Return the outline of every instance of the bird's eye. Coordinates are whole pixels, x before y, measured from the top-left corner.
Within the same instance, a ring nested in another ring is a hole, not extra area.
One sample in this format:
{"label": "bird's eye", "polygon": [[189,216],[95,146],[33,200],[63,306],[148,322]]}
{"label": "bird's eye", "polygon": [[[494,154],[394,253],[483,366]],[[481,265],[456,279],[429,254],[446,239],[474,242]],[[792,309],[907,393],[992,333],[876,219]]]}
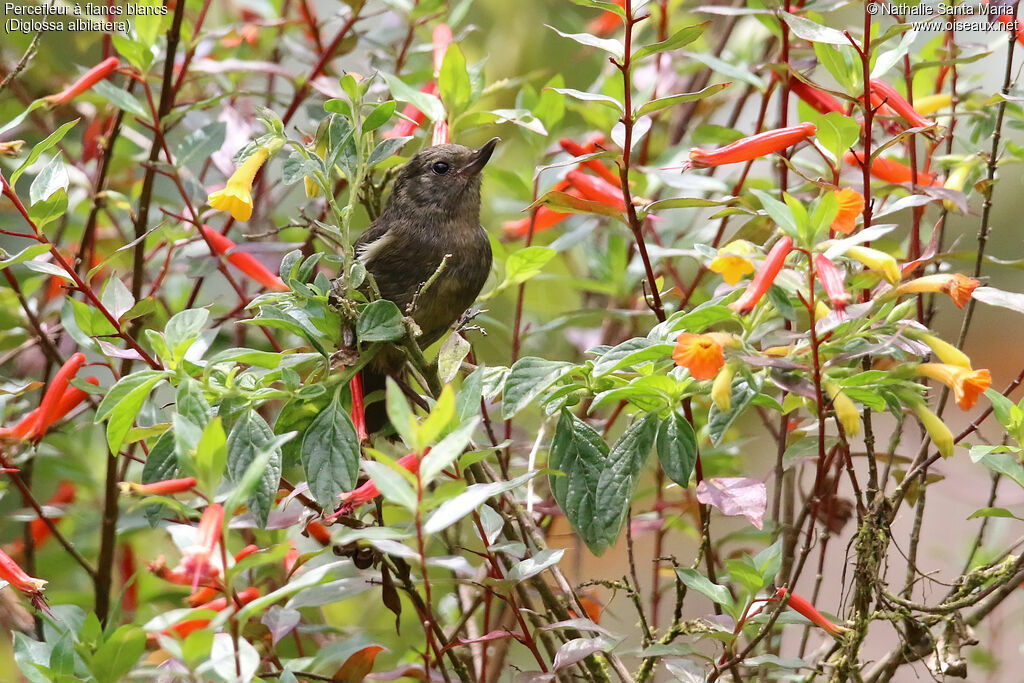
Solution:
{"label": "bird's eye", "polygon": [[439,175],[443,175],[447,173],[450,169],[450,165],[446,162],[441,161],[437,161],[432,164],[431,168],[434,173]]}

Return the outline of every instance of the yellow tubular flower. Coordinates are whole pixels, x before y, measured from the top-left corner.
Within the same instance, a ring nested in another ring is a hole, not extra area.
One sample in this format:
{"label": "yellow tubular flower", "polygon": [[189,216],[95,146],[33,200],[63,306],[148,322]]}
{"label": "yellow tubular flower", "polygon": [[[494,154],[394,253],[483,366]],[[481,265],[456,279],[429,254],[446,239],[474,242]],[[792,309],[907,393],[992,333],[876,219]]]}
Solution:
{"label": "yellow tubular flower", "polygon": [[711,391],[711,397],[718,410],[722,412],[728,412],[731,407],[731,390],[732,380],[736,369],[733,363],[727,363],[718,373],[715,377]]}
{"label": "yellow tubular flower", "polygon": [[902,284],[894,290],[896,295],[911,293],[934,293],[943,292],[949,295],[957,307],[963,308],[971,298],[974,290],[980,285],[978,280],[963,275],[959,273],[943,273],[923,276]]}
{"label": "yellow tubular flower", "polygon": [[722,275],[724,280],[730,285],[734,285],[746,274],[753,273],[755,269],[750,258],[756,251],[753,245],[745,240],[736,240],[719,249],[718,253],[709,266],[711,271]]}
{"label": "yellow tubular flower", "polygon": [[850,257],[860,262],[870,269],[880,273],[889,282],[894,285],[899,284],[901,277],[901,272],[895,258],[879,250],[858,245],[849,247],[845,253]]}
{"label": "yellow tubular flower", "polygon": [[967,410],[974,406],[978,398],[989,386],[992,381],[988,369],[976,370],[943,363],[925,363],[917,366],[916,370],[917,374],[940,382],[953,390],[957,405],[963,410]]}
{"label": "yellow tubular flower", "polygon": [[822,383],[831,398],[837,421],[841,424],[848,437],[857,435],[860,431],[860,414],[855,404],[843,391],[839,384],[826,378]]}
{"label": "yellow tubular flower", "polygon": [[923,116],[927,116],[947,107],[952,103],[952,96],[946,93],[937,94],[914,99],[914,109]]}
{"label": "yellow tubular flower", "polygon": [[817,299],[815,303],[815,321],[818,321],[827,316],[831,312],[827,305],[820,299]]}
{"label": "yellow tubular flower", "polygon": [[209,205],[216,210],[228,211],[235,220],[246,221],[251,217],[253,209],[253,200],[251,194],[253,181],[259,170],[272,153],[278,151],[269,147],[262,147],[240,164],[236,170],[228,180],[225,188],[210,194],[208,200]]}
{"label": "yellow tubular flower", "polygon": [[913,406],[915,413],[934,444],[943,458],[950,458],[954,453],[954,437],[949,429],[938,415],[928,409],[922,402]]}
{"label": "yellow tubular flower", "polygon": [[935,357],[943,363],[964,368],[968,370],[972,370],[971,362],[968,356],[952,345],[932,334],[921,334],[914,337],[918,340],[926,344],[931,350]]}

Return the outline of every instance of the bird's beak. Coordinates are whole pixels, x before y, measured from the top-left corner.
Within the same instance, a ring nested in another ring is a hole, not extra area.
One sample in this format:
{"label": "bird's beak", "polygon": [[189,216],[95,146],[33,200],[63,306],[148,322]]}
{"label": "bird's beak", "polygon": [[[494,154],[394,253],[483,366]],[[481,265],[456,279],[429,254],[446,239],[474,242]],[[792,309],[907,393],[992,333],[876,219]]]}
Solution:
{"label": "bird's beak", "polygon": [[479,173],[488,162],[496,145],[501,139],[497,137],[494,137],[473,153],[468,163],[461,169],[463,173],[468,173],[474,175]]}

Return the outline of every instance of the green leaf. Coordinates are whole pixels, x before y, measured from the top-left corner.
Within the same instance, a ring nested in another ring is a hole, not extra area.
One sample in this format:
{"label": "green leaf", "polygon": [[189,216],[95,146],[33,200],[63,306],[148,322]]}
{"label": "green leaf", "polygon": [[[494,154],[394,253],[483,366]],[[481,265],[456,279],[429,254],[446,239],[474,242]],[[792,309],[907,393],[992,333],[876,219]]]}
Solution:
{"label": "green leaf", "polygon": [[510,254],[505,263],[505,285],[510,286],[520,284],[532,278],[541,272],[543,266],[555,256],[557,252],[553,249],[541,246],[530,246],[518,250]]}
{"label": "green leaf", "polygon": [[995,507],[986,507],[977,510],[970,515],[967,519],[972,519],[984,517],[1011,518],[1024,521],[1005,508]]}
{"label": "green leaf", "polygon": [[176,148],[176,159],[178,167],[183,167],[202,162],[206,160],[223,145],[226,135],[226,123],[222,121],[216,121],[189,133]]}
{"label": "green leaf", "polygon": [[843,32],[822,25],[805,18],[782,11],[778,13],[795,35],[812,43],[825,43],[835,45],[850,46],[850,41]]}
{"label": "green leaf", "polygon": [[275,434],[279,435],[293,431],[299,435],[282,447],[283,465],[287,467],[300,461],[300,456],[304,439],[304,433],[320,413],[326,409],[332,399],[331,395],[325,391],[322,395],[309,399],[296,398],[286,404],[281,410],[275,422],[274,429]]}
{"label": "green leaf", "polygon": [[397,153],[413,137],[407,136],[384,139],[377,145],[371,153],[367,162],[367,169],[372,168]]}
{"label": "green leaf", "polygon": [[583,526],[584,540],[593,552],[599,555],[608,547],[614,545],[626,520],[629,507],[639,476],[654,443],[658,427],[658,417],[655,412],[633,422],[613,445],[601,471],[595,503],[595,516],[592,522]]}
{"label": "green leaf", "polygon": [[549,191],[523,210],[528,213],[539,206],[545,206],[555,211],[566,213],[580,213],[601,215],[617,219],[621,222],[627,223],[622,211],[606,203],[581,198],[559,191]]}
{"label": "green leaf", "polygon": [[150,119],[150,113],[147,108],[143,106],[139,100],[125,90],[115,86],[107,80],[102,80],[95,84],[92,89],[104,99],[108,101],[118,109],[135,116],[141,120],[146,121]]}
{"label": "green leaf", "polygon": [[131,670],[145,652],[146,644],[146,634],[141,627],[133,625],[125,625],[118,628],[97,650],[89,660],[89,668],[99,683],[116,683],[124,678]]}
{"label": "green leaf", "polygon": [[68,122],[59,127],[45,139],[34,146],[28,156],[10,176],[9,183],[12,187],[16,185],[17,181],[26,170],[39,159],[42,154],[52,148],[63,139],[68,132],[77,124],[80,119],[76,119]]}
{"label": "green leaf", "polygon": [[502,419],[510,419],[533,401],[559,379],[572,371],[575,367],[572,363],[561,361],[552,361],[535,357],[523,357],[515,363],[505,381],[502,408]]}
{"label": "green leaf", "polygon": [[708,420],[709,437],[713,446],[719,446],[727,431],[743,411],[749,406],[753,399],[760,391],[762,380],[758,377],[754,377],[754,386],[751,386],[747,379],[741,377],[734,380],[732,387],[732,397],[730,410],[722,413],[713,403],[710,409]]}
{"label": "green leaf", "polygon": [[405,477],[390,466],[382,462],[364,461],[363,467],[385,499],[403,507],[411,512],[417,509],[417,498],[415,492]]}
{"label": "green leaf", "polygon": [[730,559],[726,560],[726,568],[732,579],[740,584],[746,589],[747,593],[752,595],[756,593],[764,587],[765,583],[760,573],[752,566],[748,562],[746,557],[742,559]]}
{"label": "green leaf", "polygon": [[697,92],[678,94],[659,98],[643,105],[634,113],[634,118],[655,112],[683,103],[704,99],[717,93],[729,86],[732,82],[727,82],[710,85]]}
{"label": "green leaf", "polygon": [[412,446],[418,442],[419,425],[409,406],[403,391],[391,377],[386,377],[386,410],[388,418],[397,433],[407,445]]}
{"label": "green leaf", "polygon": [[618,40],[601,38],[588,33],[581,33],[573,34],[563,32],[549,25],[545,25],[563,37],[568,38],[582,45],[596,48],[606,52],[612,56],[615,60],[621,62],[623,58],[624,50],[622,43]]}
{"label": "green leaf", "polygon": [[565,553],[565,549],[546,549],[538,551],[531,557],[525,559],[513,566],[505,577],[509,582],[518,583],[537,575],[558,563]]}
{"label": "green leaf", "polygon": [[599,484],[608,459],[609,449],[602,437],[591,427],[568,411],[563,408],[553,439],[549,456],[549,468],[562,472],[564,476],[549,476],[549,482],[553,496],[572,527],[597,555],[605,549],[598,539],[594,524],[598,514]]}
{"label": "green leaf", "polygon": [[662,468],[667,476],[675,483],[685,488],[687,487],[697,458],[697,449],[696,436],[692,426],[683,414],[678,410],[673,410],[662,422],[659,427],[657,437],[657,452]]}
{"label": "green leaf", "polygon": [[257,485],[248,498],[247,504],[260,528],[265,528],[270,510],[273,505],[280,482],[282,465],[280,448],[275,445],[275,437],[270,427],[255,410],[248,409],[239,419],[232,428],[227,440],[227,469],[229,478],[236,483],[241,483],[249,466],[268,450],[270,454],[266,466],[261,473]]}
{"label": "green leaf", "polygon": [[121,378],[107,393],[96,410],[95,418],[97,422],[102,421],[121,403],[125,400],[130,393],[139,387],[147,384],[151,387],[159,380],[169,376],[167,372],[156,370],[139,370]]}
{"label": "green leaf", "polygon": [[733,606],[733,600],[731,595],[726,587],[713,583],[706,577],[694,570],[690,569],[677,569],[676,572],[683,584],[688,588],[696,591],[704,595],[710,599],[715,603],[725,606]]}
{"label": "green leaf", "polygon": [[[103,419],[100,415],[108,416],[106,435],[107,441],[111,454],[116,455],[140,410],[154,387],[165,378],[165,374],[157,371],[154,375],[149,373],[154,371],[140,371],[124,378],[115,385],[101,403],[97,413],[96,421]],[[144,373],[143,378],[125,386],[121,391],[117,390],[125,380]],[[116,390],[120,400],[110,401]]]}
{"label": "green leaf", "polygon": [[[29,208],[28,213],[31,220],[35,223],[37,228],[41,231],[45,228],[45,226],[63,216],[67,210],[68,204],[67,192],[63,189],[59,189],[49,197],[33,204]],[[31,267],[32,262],[27,262]],[[38,265],[45,265],[41,263]]]}
{"label": "green leaf", "polygon": [[178,473],[178,463],[174,447],[174,439],[173,434],[169,429],[160,436],[150,450],[143,467],[142,478],[142,483],[151,483],[176,478]]}
{"label": "green leaf", "polygon": [[[49,251],[50,247],[48,244],[34,244],[26,248],[14,255],[0,260],[0,270],[3,270],[12,265],[28,261],[40,255]],[[0,248],[0,254],[7,256],[7,252]]]}
{"label": "green leaf", "polygon": [[313,497],[326,509],[335,509],[340,494],[354,489],[357,481],[360,456],[359,441],[352,422],[340,399],[340,395],[336,394],[334,400],[315,417],[303,436],[300,457]]}
{"label": "green leaf", "polygon": [[860,127],[855,119],[838,112],[831,112],[818,118],[816,122],[817,128],[816,138],[833,156],[835,160],[842,159],[847,150],[857,142],[860,132]]}
{"label": "green leaf", "polygon": [[700,24],[689,26],[678,31],[664,41],[642,47],[633,53],[632,60],[634,63],[651,55],[685,46],[700,37],[711,22],[707,21]]}
{"label": "green leaf", "polygon": [[224,473],[226,467],[228,454],[227,447],[227,438],[222,423],[222,419],[219,415],[206,423],[196,444],[193,462],[196,477],[201,488],[211,496],[215,493]]}
{"label": "green leaf", "polygon": [[165,326],[165,340],[171,355],[171,361],[178,366],[184,358],[187,351],[200,335],[209,317],[209,310],[204,308],[183,310],[172,317]]}
{"label": "green leaf", "polygon": [[480,422],[480,418],[474,416],[447,435],[426,454],[420,464],[419,473],[425,485],[433,480],[443,469],[447,467],[461,455],[469,443],[474,430]]}
{"label": "green leaf", "polygon": [[452,43],[447,48],[438,77],[438,85],[441,98],[448,112],[455,115],[462,113],[469,105],[472,92],[472,88],[465,58],[458,45]]}
{"label": "green leaf", "polygon": [[555,92],[586,102],[594,102],[608,106],[619,112],[620,114],[624,112],[624,106],[620,101],[613,97],[603,94],[591,93],[568,88],[550,88]]}
{"label": "green leaf", "polygon": [[386,123],[390,120],[396,108],[397,103],[393,100],[388,100],[376,106],[372,112],[365,118],[362,125],[362,129],[364,133],[372,132]]}
{"label": "green leaf", "polygon": [[444,106],[439,98],[433,95],[419,91],[407,85],[395,76],[385,73],[383,76],[393,97],[397,100],[411,104],[422,112],[432,121],[445,119],[445,111]]}
{"label": "green leaf", "polygon": [[666,343],[660,343],[651,339],[640,337],[636,337],[627,340],[600,355],[595,361],[593,369],[593,376],[598,379],[622,368],[632,367],[649,361],[670,358],[675,345]]}
{"label": "green leaf", "polygon": [[32,205],[48,198],[60,190],[66,191],[70,182],[66,166],[60,158],[55,156],[40,172],[33,180],[30,186],[29,197]]}
{"label": "green leaf", "polygon": [[406,329],[402,321],[402,313],[393,301],[382,299],[370,303],[363,308],[356,323],[356,332],[359,340],[365,342],[374,342],[395,341],[406,335]]}

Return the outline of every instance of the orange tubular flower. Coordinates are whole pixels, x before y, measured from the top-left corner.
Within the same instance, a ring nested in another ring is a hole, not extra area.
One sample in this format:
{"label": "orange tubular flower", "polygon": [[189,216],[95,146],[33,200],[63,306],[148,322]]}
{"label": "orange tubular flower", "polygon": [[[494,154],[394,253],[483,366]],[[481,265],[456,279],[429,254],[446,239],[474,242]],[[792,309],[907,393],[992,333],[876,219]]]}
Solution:
{"label": "orange tubular flower", "polygon": [[254,257],[250,254],[239,251],[231,251],[237,244],[209,226],[204,225],[199,227],[199,230],[208,241],[217,254],[226,255],[227,261],[237,268],[256,282],[273,291],[288,291],[288,287],[279,276],[274,274]]}
{"label": "orange tubular flower", "polygon": [[[596,159],[592,159],[582,162],[582,165],[589,169],[608,183],[613,185],[617,185],[621,182],[615,172]],[[575,157],[579,157],[596,151],[596,145],[590,145],[589,148],[579,144],[572,140],[567,138],[563,138],[558,142],[562,149]]]}
{"label": "orange tubular flower", "polygon": [[935,122],[927,119],[914,109],[912,105],[900,95],[898,91],[887,83],[878,79],[871,79],[871,87],[873,104],[882,102],[886,104],[913,127],[927,127],[934,126]]}
{"label": "orange tubular flower", "polygon": [[706,150],[699,148],[692,148],[689,155],[691,167],[703,168],[750,161],[785,149],[805,140],[816,133],[816,126],[812,123],[806,122],[798,125],[769,131],[744,138],[715,150]]}
{"label": "orange tubular flower", "polygon": [[107,78],[119,68],[120,64],[119,59],[115,57],[110,57],[86,72],[76,81],[61,92],[44,98],[52,106],[65,104],[91,88],[97,83]]}
{"label": "orange tubular flower", "polygon": [[[371,478],[365,483],[353,491],[341,494],[342,508],[350,510],[377,497],[381,493]],[[396,463],[410,472],[414,472],[418,470],[420,456],[414,452],[399,459]]]}
{"label": "orange tubular flower", "polygon": [[[69,386],[60,398],[48,419],[40,424],[41,407],[29,412],[14,427],[0,428],[0,437],[5,437],[17,440],[42,438],[52,425],[80,404],[88,395],[84,390]],[[95,377],[89,377],[84,381],[95,386],[99,384]]]}
{"label": "orange tubular flower", "polygon": [[943,363],[922,363],[915,368],[917,374],[940,382],[953,390],[957,405],[963,410],[967,410],[973,407],[982,393],[991,385],[990,371],[986,369],[976,370]]}
{"label": "orange tubular flower", "polygon": [[785,588],[779,588],[776,595],[779,600],[784,599],[788,592],[790,598],[786,604],[793,609],[816,625],[832,635],[837,637],[849,632],[848,628],[840,626],[832,622],[821,614],[810,602]]}
{"label": "orange tubular flower", "polygon": [[169,495],[188,491],[197,484],[197,480],[191,477],[154,482],[149,484],[141,484],[133,482],[120,482],[121,490],[123,494],[135,493],[141,495]]}
{"label": "orange tubular flower", "polygon": [[239,562],[246,557],[254,553],[259,551],[259,547],[254,544],[249,544],[239,551],[234,554],[233,558],[235,562]]}
{"label": "orange tubular flower", "polygon": [[833,193],[836,197],[839,207],[835,218],[830,225],[831,229],[841,234],[848,235],[852,233],[856,226],[857,217],[863,213],[865,206],[864,196],[851,188],[844,188]]}
{"label": "orange tubular flower", "polygon": [[[910,167],[901,163],[877,156],[872,162],[870,172],[875,177],[883,181],[895,184],[910,184],[912,180],[912,171]],[[930,186],[936,184],[936,174],[917,171],[917,186]],[[848,152],[844,157],[847,164],[863,166],[863,155],[855,152]]]}
{"label": "orange tubular flower", "polygon": [[608,205],[621,211],[626,211],[621,188],[596,177],[575,170],[569,172],[566,177],[573,187],[586,199]]}
{"label": "orange tubular flower", "polygon": [[745,314],[750,312],[767,291],[784,265],[787,257],[793,247],[793,240],[788,235],[782,237],[769,251],[763,264],[747,287],[743,295],[728,307],[734,311]]}
{"label": "orange tubular flower", "polygon": [[351,414],[352,421],[354,425],[358,440],[363,441],[367,439],[368,435],[365,418],[364,395],[361,373],[357,372],[350,381],[350,389],[352,401]]}
{"label": "orange tubular flower", "polygon": [[943,292],[949,295],[957,307],[963,308],[971,298],[974,290],[980,285],[979,281],[958,273],[951,274],[937,274],[925,276],[912,280],[900,285],[896,290],[896,294]]}
{"label": "orange tubular flower", "polygon": [[846,291],[843,275],[835,264],[823,254],[814,254],[814,261],[816,273],[835,310],[839,312],[843,312],[851,299],[850,294]]}
{"label": "orange tubular flower", "polygon": [[[416,130],[426,120],[426,115],[418,109],[413,104],[408,104],[402,111],[402,115],[407,118],[401,120],[389,131],[382,134],[382,138],[390,138],[411,136]],[[437,95],[438,89],[436,82],[432,81],[422,87],[419,91],[431,95]]]}
{"label": "orange tubular flower", "polygon": [[814,109],[823,115],[833,112],[843,113],[843,106],[832,96],[805,83],[794,78],[790,78],[790,91]]}
{"label": "orange tubular flower", "polygon": [[[31,428],[25,436],[32,438],[38,438],[45,434],[46,429],[59,419],[84,398],[84,392],[78,390],[62,406],[61,402],[68,390],[70,381],[84,364],[86,360],[84,354],[79,352],[72,355],[62,366],[54,376],[49,385],[37,410],[35,418],[30,423]],[[75,405],[70,405],[73,399]],[[62,411],[66,406],[67,410]]]}
{"label": "orange tubular flower", "polygon": [[8,582],[11,586],[25,594],[35,602],[41,599],[41,594],[48,581],[29,576],[13,559],[0,549],[0,579]]}
{"label": "orange tubular flower", "polygon": [[[572,214],[558,212],[541,205],[537,210],[534,225],[534,232],[537,233],[551,228],[559,224]],[[529,233],[531,218],[528,216],[521,219],[505,222],[502,227],[505,235],[511,238],[519,238],[524,237]],[[570,193],[577,197],[579,193]]]}
{"label": "orange tubular flower", "polygon": [[706,380],[714,378],[725,363],[723,346],[715,337],[709,334],[703,334],[681,333],[678,338],[673,354],[673,360],[677,366],[685,367],[693,378],[699,380]]}
{"label": "orange tubular flower", "polygon": [[322,545],[325,546],[331,545],[331,535],[329,530],[322,524],[316,521],[312,521],[307,525],[306,529],[310,536]]}

